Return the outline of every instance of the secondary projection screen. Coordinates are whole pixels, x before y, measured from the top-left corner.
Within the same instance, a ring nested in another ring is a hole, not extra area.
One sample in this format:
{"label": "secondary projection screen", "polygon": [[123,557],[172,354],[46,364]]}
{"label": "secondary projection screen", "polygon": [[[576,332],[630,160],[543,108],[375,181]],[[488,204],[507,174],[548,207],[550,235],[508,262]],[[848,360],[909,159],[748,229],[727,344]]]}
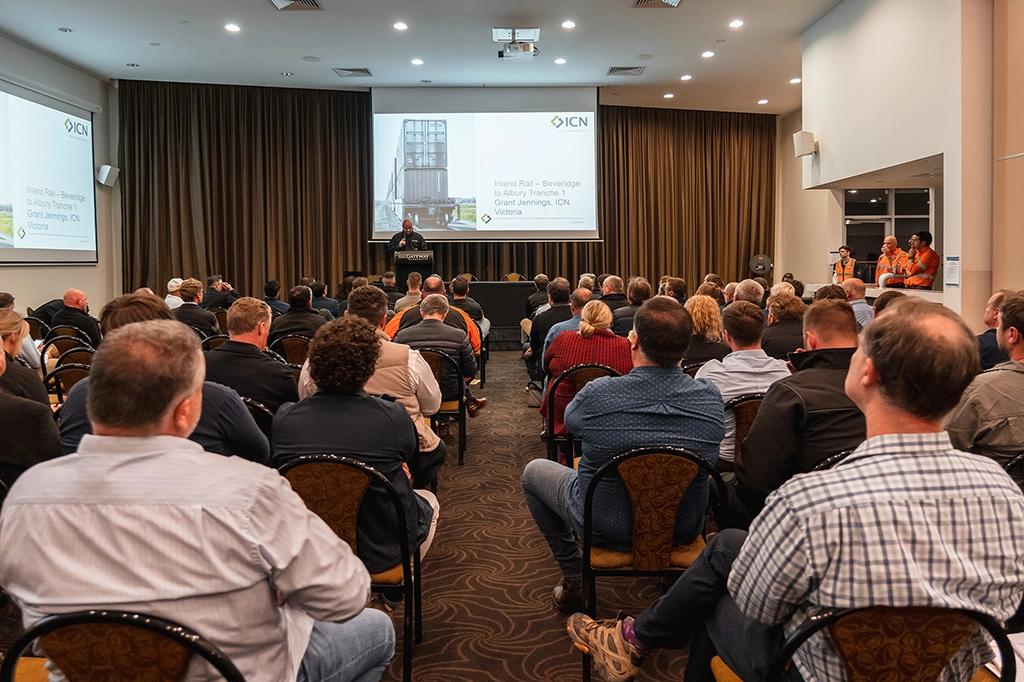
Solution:
{"label": "secondary projection screen", "polygon": [[547,241],[599,239],[597,212],[596,124],[597,88],[390,88],[373,90],[374,190],[374,240],[386,240],[398,231],[407,217],[428,241]]}
{"label": "secondary projection screen", "polygon": [[91,113],[0,82],[0,263],[97,262],[96,221],[94,188],[93,129]]}

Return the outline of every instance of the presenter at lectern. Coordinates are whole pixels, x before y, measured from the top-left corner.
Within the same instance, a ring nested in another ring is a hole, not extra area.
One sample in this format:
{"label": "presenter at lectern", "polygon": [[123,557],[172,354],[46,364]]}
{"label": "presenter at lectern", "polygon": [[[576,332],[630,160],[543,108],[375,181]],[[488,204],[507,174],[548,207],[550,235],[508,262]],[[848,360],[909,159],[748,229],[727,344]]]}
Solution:
{"label": "presenter at lectern", "polygon": [[393,258],[394,253],[398,251],[420,251],[426,249],[426,240],[418,233],[414,232],[414,227],[411,220],[407,219],[402,222],[402,231],[395,234],[391,238],[387,248],[389,259]]}

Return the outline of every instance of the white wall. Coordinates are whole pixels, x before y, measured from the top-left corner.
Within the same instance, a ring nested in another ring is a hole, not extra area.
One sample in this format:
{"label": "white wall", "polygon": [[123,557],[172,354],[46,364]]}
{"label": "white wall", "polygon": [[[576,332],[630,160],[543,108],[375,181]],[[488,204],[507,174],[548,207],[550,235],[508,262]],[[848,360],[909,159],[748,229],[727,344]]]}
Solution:
{"label": "white wall", "polygon": [[[66,289],[74,287],[86,292],[94,312],[120,292],[121,269],[120,242],[112,217],[113,194],[109,188],[97,186],[96,198],[97,202],[98,264],[55,266],[0,266],[0,290],[15,294],[17,309],[23,314],[27,306],[34,306],[53,298],[60,297]],[[44,94],[62,96],[81,106],[102,108],[93,118],[94,144],[94,158],[96,166],[112,162],[110,143],[111,118],[108,114],[108,100],[113,90],[107,82],[0,35],[0,76],[24,87],[41,90]]]}

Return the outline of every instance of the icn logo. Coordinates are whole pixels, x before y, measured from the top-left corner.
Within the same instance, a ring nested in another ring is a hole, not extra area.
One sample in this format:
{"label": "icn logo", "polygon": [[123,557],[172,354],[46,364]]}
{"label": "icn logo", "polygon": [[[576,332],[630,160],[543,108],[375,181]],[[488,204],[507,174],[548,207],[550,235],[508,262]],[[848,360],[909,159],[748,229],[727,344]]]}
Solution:
{"label": "icn logo", "polygon": [[557,129],[565,128],[576,129],[586,128],[590,125],[588,117],[573,115],[569,115],[564,118],[556,114],[550,122],[553,127]]}
{"label": "icn logo", "polygon": [[65,119],[64,127],[69,134],[75,135],[83,137],[88,137],[89,133],[89,129],[86,123],[82,122],[73,121],[69,118]]}
{"label": "icn logo", "polygon": [[65,122],[65,127],[68,132],[72,132],[74,126],[69,117]]}
{"label": "icn logo", "polygon": [[551,123],[554,128],[561,128],[564,124],[564,119],[557,115],[551,119]]}

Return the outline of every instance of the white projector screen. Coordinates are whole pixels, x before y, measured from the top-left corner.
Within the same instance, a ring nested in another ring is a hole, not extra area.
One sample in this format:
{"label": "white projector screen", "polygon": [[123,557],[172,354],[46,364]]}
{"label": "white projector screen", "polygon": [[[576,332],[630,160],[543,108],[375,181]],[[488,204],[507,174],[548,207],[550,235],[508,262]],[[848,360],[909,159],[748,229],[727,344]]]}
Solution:
{"label": "white projector screen", "polygon": [[373,240],[386,240],[401,229],[401,222],[408,217],[428,241],[573,241],[598,239],[596,141],[596,88],[397,88],[373,90],[374,188],[374,217]]}
{"label": "white projector screen", "polygon": [[91,113],[0,82],[0,263],[11,264],[69,262],[97,262],[93,146],[93,127]]}

